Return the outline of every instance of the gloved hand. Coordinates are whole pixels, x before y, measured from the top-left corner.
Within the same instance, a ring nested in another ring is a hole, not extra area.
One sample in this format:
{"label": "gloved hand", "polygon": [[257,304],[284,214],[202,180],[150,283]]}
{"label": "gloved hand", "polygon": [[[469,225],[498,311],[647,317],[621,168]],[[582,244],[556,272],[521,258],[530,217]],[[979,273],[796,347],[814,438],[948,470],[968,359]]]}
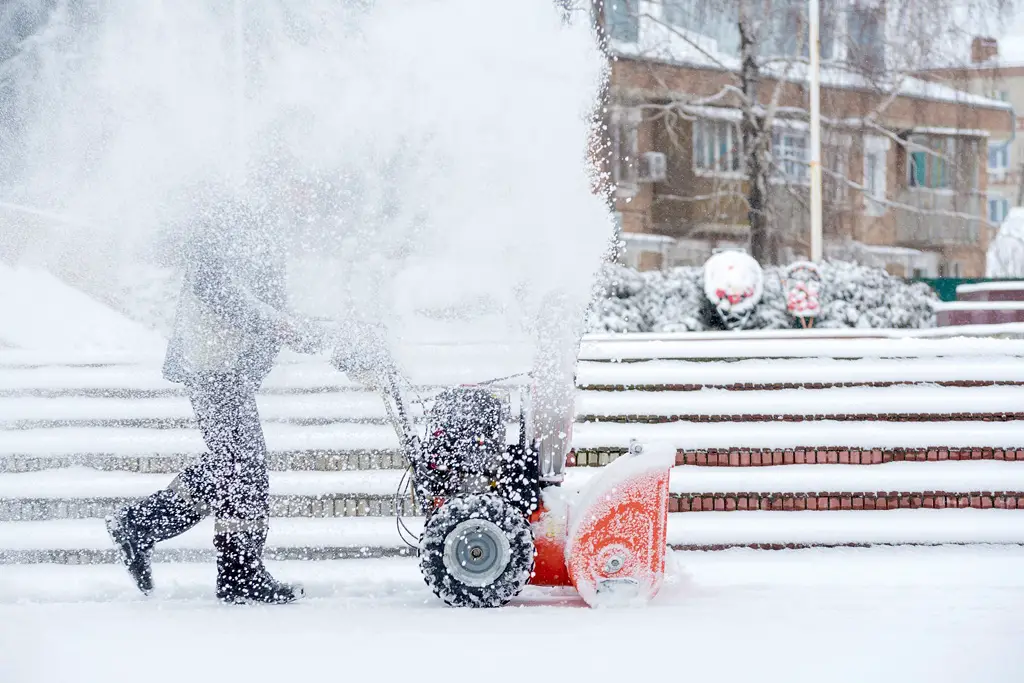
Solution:
{"label": "gloved hand", "polygon": [[389,372],[394,371],[395,365],[388,349],[388,345],[381,328],[370,325],[349,323],[341,334],[331,359],[332,365],[355,381],[368,386],[377,386],[382,378]]}
{"label": "gloved hand", "polygon": [[314,354],[321,352],[327,347],[328,337],[326,329],[315,321],[295,316],[284,316],[281,321],[278,330],[278,334],[283,343],[299,353]]}

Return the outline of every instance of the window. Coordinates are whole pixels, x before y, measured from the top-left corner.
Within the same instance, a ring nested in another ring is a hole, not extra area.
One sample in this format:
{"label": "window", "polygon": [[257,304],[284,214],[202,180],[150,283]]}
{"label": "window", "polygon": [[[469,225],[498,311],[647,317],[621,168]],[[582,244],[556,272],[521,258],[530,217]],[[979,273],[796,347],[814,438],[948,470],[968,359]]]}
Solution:
{"label": "window", "polygon": [[956,278],[960,278],[963,271],[961,262],[956,261],[951,261],[940,264],[939,270],[939,277]]}
{"label": "window", "polygon": [[865,208],[867,215],[878,216],[884,215],[887,207],[878,200],[885,200],[887,193],[887,159],[890,142],[887,138],[876,136],[867,136],[864,140],[864,159],[863,182],[865,189]]}
{"label": "window", "polygon": [[848,61],[853,66],[867,71],[876,72],[882,70],[885,64],[884,5],[873,7],[862,5],[854,5],[848,9],[847,27]]}
{"label": "window", "polygon": [[1009,210],[1009,203],[1007,199],[998,197],[991,197],[988,201],[988,218],[989,222],[999,226],[1006,218]]}
{"label": "window", "polygon": [[951,185],[949,159],[955,158],[955,139],[951,137],[938,137],[926,138],[922,136],[915,136],[910,139],[910,145],[908,149],[908,185],[913,188],[942,189],[949,189]]}
{"label": "window", "polygon": [[637,182],[638,158],[638,136],[641,113],[639,109],[612,109],[609,130],[612,179],[618,187],[627,189],[634,188]]}
{"label": "window", "polygon": [[739,55],[738,6],[733,3],[720,4],[690,0],[664,0],[662,19],[668,25],[715,41],[717,50],[725,54]]}
{"label": "window", "polygon": [[[762,40],[759,49],[764,57],[793,57],[799,54],[804,57],[809,57],[808,0],[772,0],[766,26],[761,29]],[[819,0],[819,32],[820,58],[824,60],[832,59],[834,54],[836,5],[835,0]]]}
{"label": "window", "polygon": [[639,35],[639,25],[638,0],[604,0],[605,24],[607,34],[610,39],[624,42],[633,43],[637,42]]}
{"label": "window", "polygon": [[998,143],[990,143],[988,149],[988,168],[989,172],[1005,172],[1009,166],[1009,143],[1000,142]]}
{"label": "window", "polygon": [[693,126],[693,157],[695,170],[713,173],[739,173],[742,169],[741,138],[737,124],[730,121],[696,120]]}
{"label": "window", "polygon": [[786,129],[774,131],[772,137],[772,154],[777,166],[777,170],[786,181],[804,182],[808,181],[809,169],[808,155],[809,149],[808,137],[807,132],[787,130]]}

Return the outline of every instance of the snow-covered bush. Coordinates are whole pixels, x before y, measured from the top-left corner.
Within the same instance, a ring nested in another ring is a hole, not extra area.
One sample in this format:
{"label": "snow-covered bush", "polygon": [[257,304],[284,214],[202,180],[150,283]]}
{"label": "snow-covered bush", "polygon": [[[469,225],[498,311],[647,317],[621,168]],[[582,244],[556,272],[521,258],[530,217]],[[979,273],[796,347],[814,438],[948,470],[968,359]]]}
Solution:
{"label": "snow-covered bush", "polygon": [[[639,272],[619,265],[605,267],[596,298],[590,312],[589,329],[594,332],[661,332],[723,330],[727,327],[704,294],[703,271],[698,267],[680,267],[662,271]],[[924,328],[936,325],[932,303],[938,300],[936,294],[925,283],[911,283],[891,275],[882,269],[840,261],[828,261],[819,266],[822,279],[820,298],[821,309],[815,320],[815,327],[832,328]],[[752,313],[738,329],[775,329],[800,328],[799,322],[788,311],[784,284],[785,268],[765,267],[763,273],[763,295]]]}

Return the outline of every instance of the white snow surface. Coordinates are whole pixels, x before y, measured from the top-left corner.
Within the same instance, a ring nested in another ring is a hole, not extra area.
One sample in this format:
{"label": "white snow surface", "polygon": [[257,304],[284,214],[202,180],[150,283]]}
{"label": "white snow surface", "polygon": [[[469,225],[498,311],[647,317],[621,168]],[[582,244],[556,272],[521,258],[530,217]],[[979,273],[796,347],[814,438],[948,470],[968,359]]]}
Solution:
{"label": "white snow surface", "polygon": [[[192,419],[194,415],[191,405],[186,397],[137,398],[63,397],[48,398],[38,397],[19,397],[15,398],[0,398],[0,420],[43,420]],[[382,397],[375,392],[330,392],[293,395],[264,395],[257,398],[261,419],[272,421],[305,418],[360,420],[385,418],[386,414]],[[411,407],[416,413],[422,413],[421,407],[417,405]]]}
{"label": "white snow surface", "polygon": [[[384,681],[451,681],[453,673],[444,656],[457,656],[460,670],[486,671],[489,682],[522,682],[524,667],[554,681],[658,680],[675,672],[695,680],[757,680],[769,683],[861,683],[869,672],[904,681],[1019,680],[1023,672],[1024,549],[1002,547],[941,547],[673,553],[667,585],[647,608],[587,610],[571,590],[529,588],[506,609],[473,611],[445,608],[424,585],[413,560],[351,560],[340,562],[270,562],[274,575],[304,584],[308,597],[300,604],[279,608],[228,608],[214,602],[212,564],[156,566],[157,594],[143,599],[116,566],[0,566],[0,677],[6,683],[124,683],[144,677],[147,683],[178,683],[185,674],[194,683],[307,681],[335,677]],[[495,661],[497,650],[513,648],[499,666]]]}
{"label": "white snow surface", "polygon": [[[939,461],[923,463],[915,462],[895,462],[869,466],[826,464],[744,467],[675,466],[671,471],[670,492],[681,493],[776,492],[780,493],[909,491],[914,492],[934,491],[957,492],[986,491],[1024,491],[1024,467],[1014,462],[984,461]],[[576,468],[567,472],[567,482],[575,486],[583,484],[593,470],[589,468]]]}
{"label": "white snow surface", "polygon": [[1024,281],[1016,280],[1018,281],[1001,281],[963,284],[956,286],[956,294],[995,291],[1011,291],[1024,290]]}
{"label": "white snow surface", "polygon": [[[934,491],[957,492],[984,491],[1024,491],[1024,468],[1019,463],[994,461],[943,461],[924,463],[897,462],[871,466],[860,466],[816,464],[735,468],[727,467],[675,466],[671,471],[670,488],[673,493],[787,492],[799,493],[825,491]],[[94,470],[82,466],[33,472],[0,474],[0,499],[50,499],[140,497],[167,486],[174,475]],[[356,470],[335,472],[303,471],[271,472],[270,489],[272,494],[315,496],[334,494],[394,495],[403,473],[398,470]],[[568,468],[565,483],[567,489],[578,489],[607,468]],[[670,450],[669,463],[675,454]]]}
{"label": "white snow surface", "polygon": [[[813,422],[791,423],[748,423],[736,424],[680,422],[660,424],[578,423],[573,428],[573,444],[575,448],[626,447],[632,438],[644,442],[667,441],[679,448],[786,448],[806,446],[834,446],[868,448],[895,447],[915,448],[932,446],[957,447],[992,447],[1015,448],[1024,443],[1024,426],[1018,422],[945,422],[931,423],[821,420]],[[5,450],[0,439],[0,453]]]}
{"label": "white snow surface", "polygon": [[116,351],[161,350],[167,342],[158,333],[130,320],[113,309],[66,284],[44,270],[25,266],[12,267],[0,264],[0,344],[12,347],[65,353],[98,348]]}
{"label": "white snow surface", "polygon": [[[578,364],[577,383],[582,386],[605,385],[716,385],[758,383],[802,383],[901,382],[978,381],[1024,381],[1024,360],[1017,357],[959,357],[954,360],[938,358],[842,360],[823,358],[776,359],[749,359],[726,363],[693,362],[670,360],[653,360],[629,363],[583,362]],[[4,375],[0,371],[0,383]]]}
{"label": "white snow surface", "polygon": [[784,339],[717,340],[713,342],[693,343],[681,338],[677,340],[634,341],[627,334],[619,341],[593,341],[582,346],[580,353],[580,360],[703,359],[759,358],[912,358],[933,357],[1024,356],[1024,340],[984,338],[929,339]]}
{"label": "white snow surface", "polygon": [[[844,414],[869,415],[882,413],[905,414],[972,412],[1016,412],[1024,407],[1024,387],[1009,386],[959,387],[940,387],[925,385],[831,388],[827,390],[799,389],[733,391],[721,389],[705,389],[694,391],[623,391],[619,392],[583,391],[577,393],[576,410],[579,415],[612,416],[630,415],[687,416],[734,415],[809,415]],[[4,404],[0,401],[0,416]]]}
{"label": "white snow surface", "polygon": [[[923,447],[927,446],[1016,448],[1024,444],[1024,426],[1016,422],[992,422],[890,423],[874,421],[822,421],[796,423],[751,423],[735,424],[678,422],[661,424],[579,423],[573,427],[573,446],[577,448],[626,447],[633,438],[644,443],[665,442],[679,448],[712,448],[735,447],[784,448],[807,446],[880,447]],[[48,427],[35,429],[0,431],[0,454],[51,456],[87,453],[131,456],[148,455],[199,454],[207,451],[198,430],[101,427]],[[398,440],[391,425],[348,423],[306,426],[267,422],[264,429],[269,451],[298,451],[393,450],[398,448]],[[510,425],[508,433],[510,443],[517,438],[518,428]]]}
{"label": "white snow surface", "polygon": [[[111,471],[102,471],[81,467],[71,467],[20,473],[0,473],[0,498],[75,498],[142,497],[167,486],[175,475]],[[370,495],[393,495],[397,490],[404,471],[391,470],[314,471],[293,470],[270,473],[271,495],[298,495],[315,496],[332,493],[354,493]]]}
{"label": "white snow surface", "polygon": [[[733,391],[721,389],[704,389],[696,391],[578,391],[576,401],[576,412],[581,415],[613,416],[630,415],[797,415],[897,413],[906,414],[959,412],[968,408],[973,412],[1017,412],[1024,403],[1024,386],[940,387],[925,385],[887,387],[856,387],[834,388],[824,391],[800,389]],[[192,407],[185,397],[134,398],[74,397],[0,397],[0,420],[61,422],[80,420],[144,420],[193,419]],[[258,399],[261,418],[266,421],[284,421],[292,419],[324,419],[352,422],[363,420],[384,420],[386,413],[382,399],[377,393],[349,391],[293,395],[262,395]],[[422,415],[422,405],[411,406],[414,415]],[[518,411],[518,401],[513,401],[513,415]]]}
{"label": "white snow surface", "polygon": [[[268,547],[313,547],[322,546],[359,548],[369,546],[395,548],[403,545],[396,529],[395,517],[352,517],[310,518],[288,517],[272,519],[267,542]],[[25,522],[0,522],[0,549],[109,549],[112,545],[101,518],[61,519]],[[185,533],[161,544],[161,548],[180,549],[212,548],[213,518],[207,518]],[[417,536],[422,529],[422,518],[403,518]],[[0,564],[0,577],[5,570]]]}
{"label": "white snow surface", "polygon": [[[995,509],[900,509],[883,511],[749,511],[669,513],[667,542],[671,545],[819,544],[878,543],[930,544],[971,543],[1024,544],[1024,528],[1019,511]],[[267,547],[402,547],[394,517],[364,517],[306,518],[272,518]],[[0,522],[0,550],[55,549],[109,549],[111,543],[100,518]],[[211,548],[213,522],[208,518],[189,531],[164,543],[161,547],[183,549]],[[422,518],[403,518],[415,534],[420,532]]]}

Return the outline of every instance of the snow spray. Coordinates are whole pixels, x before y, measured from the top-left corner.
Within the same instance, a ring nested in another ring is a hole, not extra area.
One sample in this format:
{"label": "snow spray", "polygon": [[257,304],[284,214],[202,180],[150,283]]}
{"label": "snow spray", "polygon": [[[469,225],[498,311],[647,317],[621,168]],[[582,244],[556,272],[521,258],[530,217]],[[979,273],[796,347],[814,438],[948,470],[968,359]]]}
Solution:
{"label": "snow spray", "polygon": [[[552,290],[568,297],[569,310],[583,310],[613,226],[605,200],[594,194],[588,144],[607,67],[586,11],[568,20],[554,0],[347,0],[213,0],[202,2],[56,0],[52,10],[0,70],[4,92],[0,146],[0,201],[68,218],[22,225],[21,254],[65,269],[92,288],[142,289],[122,278],[139,276],[155,262],[173,270],[191,217],[188,189],[207,182],[226,183],[248,198],[273,206],[290,239],[296,306],[329,317],[492,320],[498,335],[535,315]],[[13,226],[11,213],[0,211],[0,221]]]}

